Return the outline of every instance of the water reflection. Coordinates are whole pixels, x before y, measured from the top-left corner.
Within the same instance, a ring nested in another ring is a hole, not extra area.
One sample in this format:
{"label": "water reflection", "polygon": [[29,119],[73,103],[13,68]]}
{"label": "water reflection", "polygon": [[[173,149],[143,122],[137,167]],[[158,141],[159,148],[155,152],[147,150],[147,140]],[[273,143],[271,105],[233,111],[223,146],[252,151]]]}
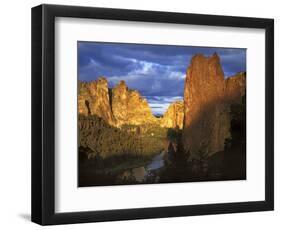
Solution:
{"label": "water reflection", "polygon": [[162,151],[161,153],[155,156],[149,164],[140,167],[128,169],[124,171],[118,175],[117,180],[118,181],[122,180],[123,181],[135,181],[139,183],[147,182],[148,181],[153,180],[153,182],[156,182],[160,179],[157,175],[157,171],[163,168],[165,165],[164,159],[166,154],[166,151]]}

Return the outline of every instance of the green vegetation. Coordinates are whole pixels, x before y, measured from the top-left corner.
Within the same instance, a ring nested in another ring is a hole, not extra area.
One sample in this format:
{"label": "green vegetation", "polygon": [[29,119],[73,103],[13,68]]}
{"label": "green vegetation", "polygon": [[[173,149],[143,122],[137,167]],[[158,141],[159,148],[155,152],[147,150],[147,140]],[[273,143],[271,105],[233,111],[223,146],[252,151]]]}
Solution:
{"label": "green vegetation", "polygon": [[116,179],[120,173],[134,168],[141,167],[149,163],[155,155],[159,154],[165,147],[167,140],[167,135],[168,129],[152,124],[148,124],[139,126],[131,125],[124,125],[119,128],[111,126],[102,119],[97,116],[87,116],[79,115],[79,186],[96,185],[105,185],[118,183],[133,183],[133,181],[124,181],[119,178],[119,182]]}
{"label": "green vegetation", "polygon": [[[92,171],[94,169],[96,173],[101,174],[117,174],[121,171],[133,168],[140,167],[146,164],[151,161],[151,158],[147,156],[147,157],[127,155],[123,154],[124,155],[116,156],[111,156],[103,159],[98,157],[91,158],[86,160],[85,161],[81,160],[81,165],[83,166],[84,170]],[[80,147],[79,152],[81,154],[83,154],[83,151]]]}
{"label": "green vegetation", "polygon": [[120,128],[113,127],[108,124],[102,119],[96,116],[87,116],[79,115],[79,147],[84,151],[80,151],[83,156],[79,157],[91,159],[89,158],[107,159],[112,158],[116,162],[116,158],[125,158],[129,156],[140,158],[152,157],[160,152],[164,149],[165,140],[167,135],[167,130],[158,126],[149,124],[141,126],[125,125]]}

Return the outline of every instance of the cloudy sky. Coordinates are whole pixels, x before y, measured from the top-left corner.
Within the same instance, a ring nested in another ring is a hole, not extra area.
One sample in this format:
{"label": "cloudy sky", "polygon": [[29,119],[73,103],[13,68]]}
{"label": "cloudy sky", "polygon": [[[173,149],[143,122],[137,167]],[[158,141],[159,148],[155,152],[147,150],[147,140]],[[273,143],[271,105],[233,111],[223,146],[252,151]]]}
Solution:
{"label": "cloudy sky", "polygon": [[200,53],[207,56],[212,55],[215,51],[219,54],[224,72],[226,77],[241,71],[246,71],[246,49],[220,48],[200,47],[178,46],[135,44],[111,43],[89,42],[78,42],[78,78],[82,81],[91,81],[96,79],[101,76],[105,76],[108,80],[110,88],[114,86],[121,80],[125,80],[129,88],[138,90],[142,96],[146,97],[154,114],[163,114],[171,102],[182,99],[183,93],[185,73],[188,66],[193,55]]}

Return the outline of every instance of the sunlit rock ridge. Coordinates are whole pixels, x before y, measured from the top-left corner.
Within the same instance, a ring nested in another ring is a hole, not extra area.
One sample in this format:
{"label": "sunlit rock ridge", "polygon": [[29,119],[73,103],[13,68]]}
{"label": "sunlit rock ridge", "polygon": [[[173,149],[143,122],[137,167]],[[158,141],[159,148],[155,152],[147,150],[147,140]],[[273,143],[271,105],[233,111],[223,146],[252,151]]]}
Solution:
{"label": "sunlit rock ridge", "polygon": [[78,87],[79,92],[78,95],[78,110],[79,114],[81,114],[85,116],[92,115],[96,115],[101,118],[105,120],[108,124],[113,125],[117,122],[113,116],[111,107],[110,102],[108,84],[106,78],[102,77],[94,81],[87,83],[83,82],[79,82]]}
{"label": "sunlit rock ridge", "polygon": [[153,115],[148,103],[146,99],[142,97],[138,91],[129,89],[124,81],[120,81],[114,88],[110,89],[108,88],[108,84],[106,78],[102,77],[94,81],[87,83],[79,83],[79,87],[78,106],[79,113],[85,116],[92,115],[96,115],[101,118],[109,124],[113,126],[119,127],[123,125],[123,124],[138,125],[150,123],[157,123],[158,119]]}
{"label": "sunlit rock ridge", "polygon": [[113,115],[116,119],[116,126],[120,126],[124,124],[139,125],[146,123],[153,123],[157,122],[157,118],[153,115],[148,103],[146,99],[142,97],[138,91],[129,89],[124,81],[120,81],[112,90],[112,109]]}
{"label": "sunlit rock ridge", "polygon": [[184,108],[183,101],[176,101],[172,103],[171,103],[166,111],[160,121],[160,125],[163,127],[170,128],[177,128],[182,129],[183,127]]}

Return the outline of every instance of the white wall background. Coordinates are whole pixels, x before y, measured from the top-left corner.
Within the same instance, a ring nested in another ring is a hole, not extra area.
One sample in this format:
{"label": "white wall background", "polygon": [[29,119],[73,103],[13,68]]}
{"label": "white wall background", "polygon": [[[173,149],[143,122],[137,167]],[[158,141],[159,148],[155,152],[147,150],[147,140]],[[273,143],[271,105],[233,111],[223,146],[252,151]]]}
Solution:
{"label": "white wall background", "polygon": [[281,140],[281,118],[280,90],[281,82],[278,76],[280,72],[279,62],[281,50],[280,43],[281,33],[280,29],[281,23],[280,7],[277,0],[252,1],[238,0],[233,1],[217,0],[208,1],[198,0],[194,1],[182,0],[165,1],[161,0],[147,0],[135,1],[125,0],[121,1],[107,0],[97,0],[93,1],[81,0],[59,0],[42,2],[37,0],[21,1],[12,0],[1,2],[0,66],[0,139],[1,149],[0,172],[0,229],[39,229],[39,226],[30,222],[30,188],[31,184],[30,175],[31,164],[30,143],[30,127],[31,121],[30,114],[31,106],[30,99],[31,95],[30,90],[31,81],[30,74],[30,48],[31,44],[30,37],[31,32],[30,27],[31,16],[30,7],[43,3],[77,5],[118,8],[197,13],[275,18],[275,123],[275,212],[268,212],[250,213],[173,218],[88,224],[80,224],[64,226],[55,226],[54,229],[90,229],[94,228],[103,229],[149,229],[153,228],[166,229],[220,229],[278,229],[277,225],[281,225]]}

